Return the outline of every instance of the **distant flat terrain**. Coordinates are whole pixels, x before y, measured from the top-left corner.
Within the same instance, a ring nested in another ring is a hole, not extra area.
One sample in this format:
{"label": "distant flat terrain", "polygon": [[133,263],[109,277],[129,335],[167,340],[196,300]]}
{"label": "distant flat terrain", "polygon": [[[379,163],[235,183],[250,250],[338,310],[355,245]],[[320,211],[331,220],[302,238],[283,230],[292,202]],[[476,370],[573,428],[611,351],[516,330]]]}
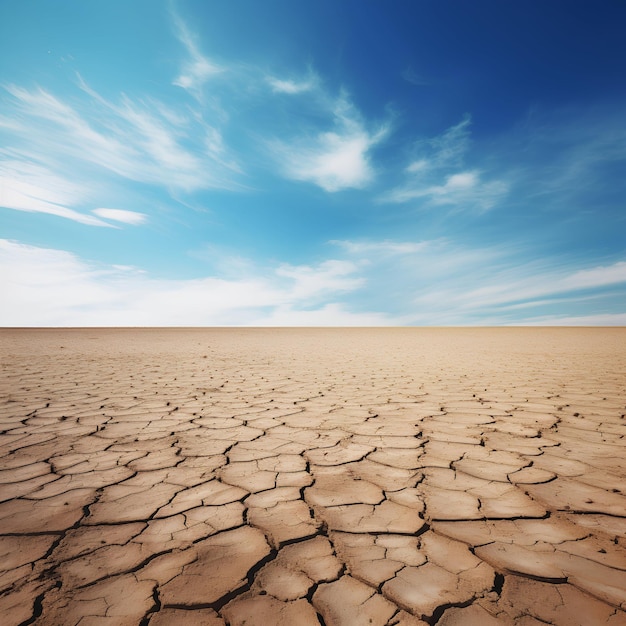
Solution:
{"label": "distant flat terrain", "polygon": [[626,614],[626,328],[429,329],[0,329],[0,620],[3,625],[88,626],[160,626],[172,624],[219,626],[504,625],[624,626]]}

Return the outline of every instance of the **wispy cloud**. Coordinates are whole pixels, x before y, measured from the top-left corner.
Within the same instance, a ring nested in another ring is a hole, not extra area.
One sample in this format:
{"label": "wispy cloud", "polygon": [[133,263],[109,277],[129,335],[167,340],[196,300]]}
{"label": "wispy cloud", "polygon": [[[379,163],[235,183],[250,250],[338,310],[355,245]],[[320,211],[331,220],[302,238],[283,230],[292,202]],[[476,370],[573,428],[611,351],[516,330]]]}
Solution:
{"label": "wispy cloud", "polygon": [[184,62],[179,75],[173,82],[173,84],[187,90],[199,100],[202,96],[202,88],[209,78],[225,71],[224,68],[215,63],[201,53],[196,37],[189,29],[185,23],[179,16],[174,14],[173,18],[176,36],[185,48],[188,57]]}
{"label": "wispy cloud", "polygon": [[[383,325],[552,324],[556,325],[623,324],[626,313],[605,308],[608,288],[619,298],[626,284],[626,261],[574,270],[557,269],[547,260],[519,266],[517,257],[502,249],[471,249],[443,240],[415,242],[387,241],[338,242],[346,257],[327,260],[314,265],[276,265],[264,267],[249,263],[230,279],[218,274],[195,279],[163,280],[132,266],[92,264],[66,251],[32,246],[0,239],[0,288],[4,296],[0,325]],[[384,302],[384,312],[377,308]]]}
{"label": "wispy cloud", "polygon": [[[553,310],[561,310],[560,317],[576,317],[580,311],[587,311],[589,315],[597,315],[608,305],[613,308],[623,292],[626,285],[625,263],[620,261],[608,266],[589,267],[582,270],[566,270],[552,259],[538,259],[532,262],[523,262],[518,255],[502,253],[497,261],[488,265],[468,263],[459,275],[446,274],[437,281],[423,284],[415,292],[411,305],[418,314],[414,321],[424,323],[429,317],[438,316],[442,324],[526,324],[527,320],[554,318]],[[519,315],[523,311],[529,311],[535,315]]]}
{"label": "wispy cloud", "polygon": [[614,174],[626,167],[626,119],[623,102],[616,101],[586,107],[574,106],[559,110],[543,110],[535,107],[523,122],[497,139],[493,146],[498,159],[514,164],[517,188],[523,189],[524,196],[532,205],[573,215],[589,211],[594,205],[606,208],[612,205],[619,212],[619,203],[610,198],[622,198],[626,190],[626,178]]}
{"label": "wispy cloud", "polygon": [[608,266],[600,266],[588,269],[578,271],[564,278],[560,286],[565,290],[569,290],[595,288],[620,283],[626,283],[626,262],[622,261]]}
{"label": "wispy cloud", "polygon": [[86,191],[79,186],[51,172],[47,169],[34,163],[17,160],[8,159],[0,161],[0,207],[15,210],[48,214],[93,226],[109,226],[111,225],[91,215],[83,213],[72,207],[83,203],[87,195]]}
{"label": "wispy cloud", "polygon": [[493,207],[508,191],[508,185],[504,182],[499,180],[483,182],[480,171],[474,170],[461,172],[447,176],[442,184],[426,186],[408,186],[396,190],[387,195],[387,200],[398,203],[426,197],[432,205],[450,205],[487,210]]}
{"label": "wispy cloud", "polygon": [[[59,95],[48,89],[13,84],[0,87],[4,112],[0,116],[0,139],[11,148],[17,170],[26,170],[35,164],[48,173],[24,188],[19,179],[5,186],[3,205],[16,209],[50,213],[91,225],[108,225],[102,218],[128,224],[137,223],[93,211],[91,207],[116,206],[119,195],[95,194],[93,190],[130,189],[128,181],[151,185],[184,204],[184,196],[208,190],[243,190],[244,163],[259,163],[259,144],[272,152],[272,162],[284,177],[317,185],[330,193],[351,188],[365,188],[376,176],[371,152],[389,132],[389,124],[369,124],[345,94],[330,97],[312,68],[300,78],[274,76],[258,69],[232,72],[203,55],[198,40],[181,17],[173,14],[174,31],[189,57],[174,82],[201,102],[180,101],[175,105],[148,96],[103,96],[77,73],[76,85]],[[291,96],[307,93],[307,113],[299,106],[285,104],[286,123],[274,128],[273,139],[266,138],[270,129],[250,128],[255,122],[242,113],[233,136],[239,149],[237,155],[223,136],[231,115],[246,109],[237,105],[248,99],[260,107],[270,107],[280,93]],[[46,187],[49,178],[84,180],[89,190],[89,204],[65,203],[55,200],[53,191]],[[200,97],[205,82],[218,74],[227,74],[232,80],[220,82],[220,89],[210,96],[210,106]],[[250,144],[250,136],[266,135],[258,143]],[[236,105],[221,107],[218,99]],[[250,89],[239,89],[245,82]]]}
{"label": "wispy cloud", "polygon": [[344,304],[333,302],[314,309],[295,309],[291,307],[277,307],[268,315],[253,321],[250,325],[255,326],[272,326],[276,327],[293,326],[320,327],[338,326],[361,327],[389,326],[401,323],[397,318],[378,312],[357,312],[348,310]]}
{"label": "wispy cloud", "polygon": [[626,312],[622,313],[603,313],[590,315],[570,316],[562,316],[556,315],[535,317],[522,320],[523,325],[530,326],[626,326]]}
{"label": "wispy cloud", "polygon": [[525,301],[530,301],[554,295],[602,288],[626,283],[626,262],[619,261],[611,265],[586,268],[581,270],[568,272],[544,266],[540,269],[532,266],[517,268],[511,268],[497,274],[492,281],[472,289],[458,291],[455,295],[449,294],[448,300],[465,309],[506,304]]}
{"label": "wispy cloud", "polygon": [[318,75],[309,67],[308,75],[304,78],[298,79],[282,79],[271,75],[266,77],[266,81],[271,87],[273,92],[291,95],[295,95],[304,93],[319,89],[320,85],[320,81]]}
{"label": "wispy cloud", "polygon": [[184,325],[293,324],[310,323],[339,325],[349,320],[370,324],[385,317],[365,312],[352,313],[345,304],[333,302],[336,297],[359,288],[362,282],[355,274],[357,266],[351,262],[330,260],[315,266],[282,265],[229,280],[214,276],[184,280],[165,280],[150,277],[147,273],[119,265],[104,266],[87,262],[67,251],[37,247],[0,239],[0,278],[4,304],[0,313],[0,326],[31,325],[113,325]]}
{"label": "wispy cloud", "polygon": [[95,208],[92,212],[100,217],[132,225],[138,225],[146,222],[147,216],[143,213],[132,211],[119,209],[105,208]]}
{"label": "wispy cloud", "polygon": [[297,137],[290,141],[276,141],[271,144],[274,155],[278,160],[286,177],[295,180],[309,182],[317,185],[329,193],[351,188],[364,188],[375,178],[375,170],[371,163],[370,150],[375,146],[388,134],[389,125],[385,124],[373,130],[367,128],[361,116],[345,94],[326,105],[331,115],[332,130],[312,133],[304,137]]}
{"label": "wispy cloud", "polygon": [[349,188],[363,188],[370,182],[374,174],[367,157],[367,153],[373,142],[366,132],[355,132],[343,133],[329,132],[321,135],[308,146],[300,146],[290,150],[286,150],[286,164],[285,171],[288,177],[296,180],[312,182],[329,192],[334,192]]}
{"label": "wispy cloud", "polygon": [[527,250],[518,246],[478,247],[444,239],[414,242],[386,240],[342,241],[331,242],[341,247],[347,258],[359,266],[367,281],[359,292],[364,302],[384,301],[387,309],[406,317],[411,324],[491,324],[524,323],[533,314],[537,317],[551,313],[555,306],[562,311],[586,311],[594,315],[626,289],[626,262],[620,260],[607,265],[588,265],[584,268],[567,266],[562,260],[537,258],[529,263]]}
{"label": "wispy cloud", "polygon": [[294,297],[307,299],[324,297],[331,293],[336,293],[353,291],[363,284],[363,278],[353,276],[359,267],[355,263],[348,261],[328,260],[316,266],[300,266],[282,265],[276,269],[276,276],[285,277],[292,281],[292,293]]}
{"label": "wispy cloud", "polygon": [[367,255],[371,254],[398,255],[414,254],[423,251],[433,243],[428,241],[412,242],[399,242],[390,240],[376,241],[331,240],[329,243],[339,246],[348,253],[354,255]]}
{"label": "wispy cloud", "polygon": [[469,127],[470,128],[471,120],[470,116],[466,115],[461,122],[451,127],[440,135],[433,138],[418,142],[418,147],[421,151],[425,148],[430,149],[430,160],[433,167],[459,167],[463,164],[463,159],[469,148],[471,140]]}
{"label": "wispy cloud", "polygon": [[129,97],[121,96],[119,105],[105,99],[79,78],[79,85],[86,98],[77,99],[70,105],[42,88],[29,90],[12,84],[6,88],[11,97],[7,102],[7,111],[14,115],[2,125],[15,147],[14,154],[20,153],[25,161],[41,161],[51,170],[59,168],[62,164],[73,171],[78,167],[92,166],[91,176],[102,176],[93,170],[93,165],[122,178],[189,192],[209,188],[234,188],[240,169],[231,154],[223,147],[219,130],[205,122],[202,117],[183,112],[173,112],[163,105],[154,101],[132,101]]}
{"label": "wispy cloud", "polygon": [[449,205],[464,209],[483,211],[491,209],[508,193],[509,187],[508,182],[501,180],[485,180],[483,172],[478,169],[469,169],[464,166],[466,155],[470,147],[469,115],[460,122],[448,129],[439,136],[417,142],[415,150],[418,155],[405,167],[405,182],[384,194],[381,199],[386,202],[401,203],[421,199],[428,205]]}

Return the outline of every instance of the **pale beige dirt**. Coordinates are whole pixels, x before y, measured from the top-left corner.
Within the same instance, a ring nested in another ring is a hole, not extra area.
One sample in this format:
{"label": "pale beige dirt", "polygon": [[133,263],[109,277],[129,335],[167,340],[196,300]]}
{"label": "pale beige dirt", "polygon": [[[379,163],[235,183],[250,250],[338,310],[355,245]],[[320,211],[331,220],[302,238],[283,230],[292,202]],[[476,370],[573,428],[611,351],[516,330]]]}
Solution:
{"label": "pale beige dirt", "polygon": [[358,626],[625,625],[626,617],[626,329],[354,329],[0,330],[0,624],[51,626],[158,626],[168,624],[254,626]]}

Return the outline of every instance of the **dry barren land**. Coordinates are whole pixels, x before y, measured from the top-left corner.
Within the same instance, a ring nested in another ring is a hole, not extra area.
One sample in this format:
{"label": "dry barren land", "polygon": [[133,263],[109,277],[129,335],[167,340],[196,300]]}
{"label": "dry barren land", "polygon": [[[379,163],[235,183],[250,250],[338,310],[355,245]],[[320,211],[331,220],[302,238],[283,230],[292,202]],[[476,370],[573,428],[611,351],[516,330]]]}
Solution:
{"label": "dry barren land", "polygon": [[626,625],[626,329],[354,329],[0,330],[0,623],[54,626],[200,626],[359,626]]}

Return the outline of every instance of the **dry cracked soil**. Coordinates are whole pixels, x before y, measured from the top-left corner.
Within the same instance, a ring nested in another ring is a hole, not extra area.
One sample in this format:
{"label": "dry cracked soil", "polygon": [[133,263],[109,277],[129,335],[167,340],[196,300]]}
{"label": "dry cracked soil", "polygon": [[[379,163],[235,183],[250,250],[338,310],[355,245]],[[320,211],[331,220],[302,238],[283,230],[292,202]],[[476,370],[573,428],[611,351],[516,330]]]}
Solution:
{"label": "dry cracked soil", "polygon": [[173,624],[216,626],[479,626],[503,625],[623,626],[626,622],[626,329],[538,329],[7,329],[0,331],[0,615],[3,626],[161,626]]}

